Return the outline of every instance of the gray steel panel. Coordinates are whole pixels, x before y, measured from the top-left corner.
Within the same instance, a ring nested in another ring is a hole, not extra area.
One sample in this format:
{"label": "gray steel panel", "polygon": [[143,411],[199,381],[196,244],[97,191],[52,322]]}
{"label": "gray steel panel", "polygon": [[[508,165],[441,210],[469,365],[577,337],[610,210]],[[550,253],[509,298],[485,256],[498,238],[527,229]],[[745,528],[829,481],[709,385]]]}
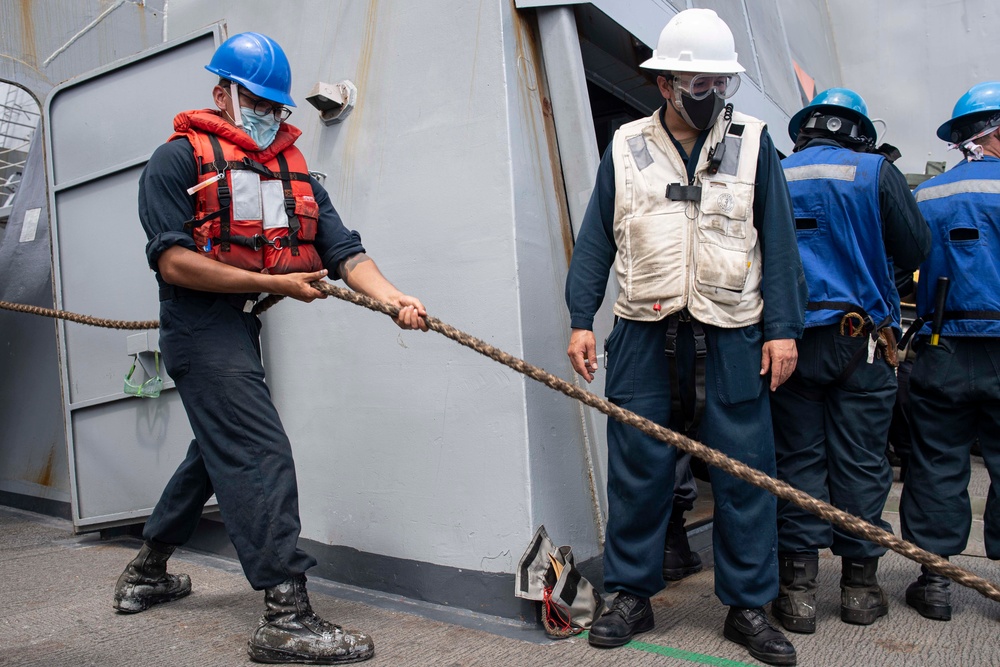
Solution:
{"label": "gray steel panel", "polygon": [[[747,70],[744,75],[760,85],[761,78],[754,50],[754,45],[744,8],[743,0],[695,0],[694,7],[712,9],[726,22],[733,34],[734,38],[738,61]],[[761,45],[757,44],[758,50]]]}
{"label": "gray steel panel", "polygon": [[[198,99],[207,102],[212,76],[191,76],[209,61],[217,43],[218,28],[209,28],[189,37],[111,65],[53,90],[45,107],[48,147],[56,303],[57,308],[113,319],[132,320],[156,319],[158,308],[156,285],[142,253],[146,240],[136,216],[137,182],[146,158],[165,139],[179,105],[196,106]],[[192,433],[175,392],[166,391],[157,399],[137,399],[124,395],[121,384],[130,364],[126,340],[130,332],[60,322],[58,340],[62,358],[63,390],[74,522],[79,527],[93,527],[145,516],[186,451]]]}
{"label": "gray steel panel", "polygon": [[[145,261],[143,249],[147,241],[135,212],[141,167],[135,167],[56,194],[55,218],[58,222],[61,303],[64,309],[110,319],[149,320],[158,318],[158,299],[156,283]],[[68,387],[71,404],[122,393],[122,379],[130,364],[130,357],[126,356],[126,338],[136,332],[68,324],[66,331]]]}
{"label": "gray steel panel", "polygon": [[73,411],[72,435],[76,448],[74,467],[77,488],[75,513],[78,525],[88,525],[137,517],[139,521],[151,511],[171,475],[184,458],[192,435],[180,398],[176,391],[164,391],[158,399],[129,399]]}
{"label": "gray steel panel", "polygon": [[789,53],[777,0],[753,0],[746,3],[764,91],[774,101],[788,114],[792,114],[802,107],[802,103]]}
{"label": "gray steel panel", "polygon": [[778,0],[792,57],[815,82],[816,92],[842,85],[840,67],[826,0]]}
{"label": "gray steel panel", "polygon": [[214,49],[214,35],[208,34],[180,46],[161,52],[161,57],[141,59],[122,65],[102,76],[99,86],[93,80],[87,85],[60,88],[50,98],[48,113],[51,119],[51,143],[60,149],[53,154],[53,186],[58,188],[61,184],[132,162],[139,157],[146,157],[169,136],[173,118],[179,110],[211,106],[210,89],[215,76],[203,69]]}
{"label": "gray steel panel", "polygon": [[3,42],[2,53],[13,57],[0,58],[0,78],[15,81],[29,89],[40,99],[56,84],[93,70],[114,60],[132,55],[160,43],[162,39],[165,0],[0,0],[0,33]]}

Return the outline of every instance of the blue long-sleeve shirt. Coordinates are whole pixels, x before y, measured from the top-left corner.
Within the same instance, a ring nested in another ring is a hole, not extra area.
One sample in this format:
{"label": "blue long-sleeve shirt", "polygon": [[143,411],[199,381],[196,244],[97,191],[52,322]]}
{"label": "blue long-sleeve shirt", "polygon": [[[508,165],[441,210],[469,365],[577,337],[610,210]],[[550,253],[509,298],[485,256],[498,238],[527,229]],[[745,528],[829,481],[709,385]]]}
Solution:
{"label": "blue long-sleeve shirt", "polygon": [[[800,338],[803,330],[807,290],[796,239],[791,200],[778,155],[766,129],[761,134],[753,205],[754,224],[758,234],[762,259],[763,332],[766,340]],[[594,317],[603,300],[608,278],[617,250],[613,232],[615,193],[614,163],[609,145],[602,158],[595,184],[574,249],[566,284],[565,296],[573,328],[592,329]],[[691,152],[698,156],[703,138]]]}

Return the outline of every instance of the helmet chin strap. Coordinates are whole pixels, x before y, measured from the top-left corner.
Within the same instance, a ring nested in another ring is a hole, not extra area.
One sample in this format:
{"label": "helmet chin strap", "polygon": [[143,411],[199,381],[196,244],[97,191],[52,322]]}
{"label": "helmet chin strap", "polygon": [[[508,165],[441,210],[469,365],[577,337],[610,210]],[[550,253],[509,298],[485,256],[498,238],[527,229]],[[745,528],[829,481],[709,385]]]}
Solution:
{"label": "helmet chin strap", "polygon": [[245,129],[242,121],[242,117],[239,100],[238,91],[238,85],[232,81],[230,83],[230,92],[233,110],[232,118],[235,125],[241,129]]}

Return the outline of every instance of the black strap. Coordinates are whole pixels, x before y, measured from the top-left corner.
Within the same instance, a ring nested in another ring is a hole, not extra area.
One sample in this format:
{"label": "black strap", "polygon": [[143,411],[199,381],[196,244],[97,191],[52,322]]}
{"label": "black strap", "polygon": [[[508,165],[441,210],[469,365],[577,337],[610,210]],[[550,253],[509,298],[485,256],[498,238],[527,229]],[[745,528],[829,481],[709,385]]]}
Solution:
{"label": "black strap", "polygon": [[[944,314],[943,321],[954,320],[996,320],[1000,321],[1000,311],[974,310],[976,311],[958,310],[946,310]],[[923,326],[927,322],[933,320],[934,313],[933,311],[915,319],[907,329],[899,343],[898,348],[905,348],[911,339]]]}
{"label": "black strap", "polygon": [[[867,343],[858,349],[838,376],[832,382],[833,386],[838,386],[847,380],[859,366],[862,360],[866,356],[868,349]],[[877,333],[873,334],[877,336]]]}
{"label": "black strap", "polygon": [[250,248],[258,252],[265,246],[269,245],[279,249],[287,246],[291,246],[291,241],[288,236],[278,237],[274,239],[269,239],[261,234],[257,234],[251,237],[235,235],[230,236],[230,242],[234,244]]}
{"label": "black strap", "polygon": [[922,317],[917,317],[907,329],[897,346],[901,349],[906,348],[911,338],[922,328],[926,321],[926,319]]}
{"label": "black strap", "polygon": [[944,320],[961,320],[965,319],[978,320],[1000,320],[1000,311],[984,311],[946,310],[944,316]]}
{"label": "black strap", "polygon": [[[232,161],[218,160],[201,165],[201,173],[204,174],[216,173],[221,170],[225,171],[232,170],[250,170],[272,179],[282,178],[284,181],[284,176],[280,176],[261,163],[253,160],[248,157],[244,157],[241,161]],[[286,165],[287,180],[309,182],[309,174],[298,172],[288,172]]]}
{"label": "black strap", "polygon": [[[221,244],[220,251],[225,252],[230,252],[231,220],[231,212],[230,207],[232,200],[232,194],[226,178],[218,180],[217,193],[220,209],[220,233],[219,240]],[[208,137],[212,146],[215,161],[219,166],[220,173],[224,173],[225,169],[222,165],[226,164],[224,153],[217,137],[210,133]]]}
{"label": "black strap", "polygon": [[666,198],[673,201],[684,201],[701,202],[701,186],[696,186],[690,185],[686,186],[679,183],[672,183],[667,186],[666,193]]}
{"label": "black strap", "polygon": [[[692,319],[686,311],[669,316],[665,338],[665,354],[668,358],[671,398],[671,415],[683,415],[684,435],[695,437],[704,413],[706,389],[705,372],[705,360],[707,356],[707,346],[705,332],[700,322]],[[677,333],[680,321],[690,324],[695,344],[694,381],[695,389],[694,405],[685,406],[678,369],[676,350]]]}
{"label": "black strap", "polygon": [[291,187],[290,174],[287,161],[283,154],[278,154],[277,159],[280,170],[279,176],[282,183],[285,209],[288,220],[290,245],[292,256],[299,256],[298,239],[298,233],[301,227],[299,220],[295,212],[295,198]]}

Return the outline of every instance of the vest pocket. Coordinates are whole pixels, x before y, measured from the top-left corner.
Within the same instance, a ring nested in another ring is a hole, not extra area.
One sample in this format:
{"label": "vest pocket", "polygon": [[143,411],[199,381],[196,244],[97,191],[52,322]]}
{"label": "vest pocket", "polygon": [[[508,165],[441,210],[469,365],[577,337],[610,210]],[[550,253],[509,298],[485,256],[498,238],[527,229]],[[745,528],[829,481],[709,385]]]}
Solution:
{"label": "vest pocket", "polygon": [[697,232],[698,246],[695,261],[695,287],[698,292],[717,303],[725,305],[735,305],[740,303],[752,263],[752,249],[756,241],[756,233],[751,230],[752,224],[749,219],[753,184],[711,181],[704,184]]}
{"label": "vest pocket", "polygon": [[685,263],[684,243],[685,225],[678,222],[675,217],[660,215],[650,216],[636,216],[625,221],[624,257],[626,278],[624,288],[628,300],[641,302],[661,300],[680,296],[683,292],[685,280],[683,274]]}
{"label": "vest pocket", "polygon": [[727,248],[704,239],[699,243],[696,266],[696,287],[699,293],[720,304],[733,305],[740,303],[751,264],[750,255],[746,250]]}
{"label": "vest pocket", "polygon": [[306,241],[314,241],[317,231],[319,211],[318,205],[313,197],[309,196],[295,196],[295,214],[298,218],[300,223],[300,229],[298,233],[298,239]]}

